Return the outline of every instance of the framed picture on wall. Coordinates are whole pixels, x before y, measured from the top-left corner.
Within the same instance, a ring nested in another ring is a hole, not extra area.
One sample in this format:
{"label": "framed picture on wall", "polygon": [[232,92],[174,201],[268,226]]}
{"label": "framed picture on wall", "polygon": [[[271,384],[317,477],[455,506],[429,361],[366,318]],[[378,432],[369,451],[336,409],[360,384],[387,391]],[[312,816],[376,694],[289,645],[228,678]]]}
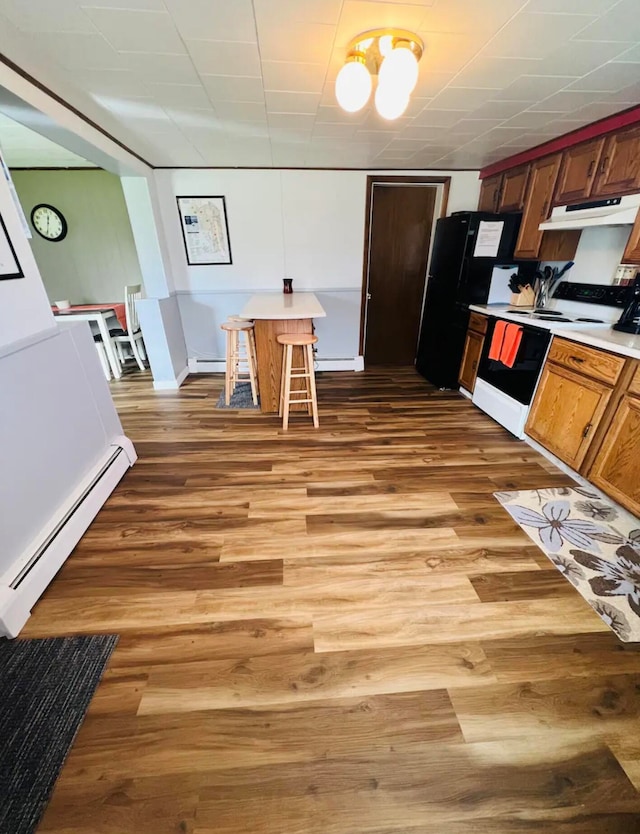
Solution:
{"label": "framed picture on wall", "polygon": [[24,274],[21,268],[15,251],[2,216],[0,216],[0,280],[6,280],[23,278]]}
{"label": "framed picture on wall", "polygon": [[177,203],[186,255],[189,266],[231,264],[232,260],[225,201],[224,196],[177,196]]}

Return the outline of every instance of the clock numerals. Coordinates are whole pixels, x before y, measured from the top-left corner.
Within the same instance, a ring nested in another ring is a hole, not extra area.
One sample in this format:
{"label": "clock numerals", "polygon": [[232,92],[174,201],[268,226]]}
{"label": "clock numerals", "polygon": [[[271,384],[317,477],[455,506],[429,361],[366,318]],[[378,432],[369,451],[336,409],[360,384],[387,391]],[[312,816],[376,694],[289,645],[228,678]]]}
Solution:
{"label": "clock numerals", "polygon": [[67,226],[66,221],[61,213],[52,206],[41,204],[34,207],[31,213],[31,220],[35,229],[41,236],[47,240],[55,242],[63,240],[67,233]]}

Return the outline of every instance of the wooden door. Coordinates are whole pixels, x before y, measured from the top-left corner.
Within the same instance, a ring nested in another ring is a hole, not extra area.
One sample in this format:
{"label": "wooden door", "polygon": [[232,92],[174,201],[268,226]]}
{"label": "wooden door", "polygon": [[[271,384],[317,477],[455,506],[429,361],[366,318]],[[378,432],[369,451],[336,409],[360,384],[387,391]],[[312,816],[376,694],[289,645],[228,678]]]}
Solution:
{"label": "wooden door", "polygon": [[527,165],[514,168],[505,172],[503,178],[498,208],[499,212],[515,212],[522,211],[531,167]]}
{"label": "wooden door", "polygon": [[461,386],[473,394],[476,379],[478,366],[484,342],[484,336],[469,329],[466,336],[464,351],[460,369],[459,380]]}
{"label": "wooden door", "polygon": [[364,351],[366,365],[411,365],[415,362],[421,317],[430,240],[434,214],[436,187],[427,185],[396,185],[374,184],[372,193],[368,261],[368,272]]}
{"label": "wooden door", "polygon": [[570,466],[577,470],[582,462],[611,395],[611,389],[601,383],[547,362],[545,366],[525,429],[526,433]]}
{"label": "wooden door", "polygon": [[600,159],[605,141],[604,136],[593,140],[581,143],[564,151],[556,191],[554,202],[561,204],[588,198],[591,192],[598,169]]}
{"label": "wooden door", "polygon": [[640,263],[640,215],[638,215],[631,231],[622,259],[624,263]]}
{"label": "wooden door", "polygon": [[592,482],[633,513],[640,516],[640,399],[627,395],[620,402],[599,452],[589,473],[589,478]]}
{"label": "wooden door", "polygon": [[640,126],[616,132],[607,138],[603,149],[602,158],[592,192],[593,197],[617,196],[621,194],[640,190]]}
{"label": "wooden door", "polygon": [[532,164],[524,211],[515,253],[515,258],[537,258],[539,253],[544,233],[538,227],[549,215],[552,202],[552,197],[560,166],[560,153],[552,156],[543,158]]}
{"label": "wooden door", "polygon": [[499,174],[482,180],[481,188],[478,206],[478,211],[491,212],[497,212],[499,203],[500,191],[502,180],[502,174]]}

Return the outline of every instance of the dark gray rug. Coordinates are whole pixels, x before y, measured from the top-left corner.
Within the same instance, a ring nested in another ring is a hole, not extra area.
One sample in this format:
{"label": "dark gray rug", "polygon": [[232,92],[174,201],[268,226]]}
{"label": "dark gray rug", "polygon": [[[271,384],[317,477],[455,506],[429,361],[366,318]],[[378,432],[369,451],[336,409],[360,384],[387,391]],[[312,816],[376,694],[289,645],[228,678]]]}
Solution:
{"label": "dark gray rug", "polygon": [[258,404],[256,407],[253,403],[250,382],[238,384],[230,399],[230,405],[226,407],[224,389],[217,402],[216,408],[223,409],[252,409],[256,410],[260,408],[258,396]]}
{"label": "dark gray rug", "polygon": [[0,833],[5,834],[32,834],[41,818],[56,780],[112,652],[118,640],[116,635],[29,640],[0,640]]}

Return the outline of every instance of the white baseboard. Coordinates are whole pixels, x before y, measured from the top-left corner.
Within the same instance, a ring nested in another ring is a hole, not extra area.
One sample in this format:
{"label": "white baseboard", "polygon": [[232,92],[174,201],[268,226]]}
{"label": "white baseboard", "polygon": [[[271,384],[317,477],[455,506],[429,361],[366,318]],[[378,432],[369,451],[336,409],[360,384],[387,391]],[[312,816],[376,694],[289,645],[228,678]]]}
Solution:
{"label": "white baseboard", "polygon": [[[320,359],[316,360],[316,371],[364,371],[364,365],[363,356],[346,359]],[[188,369],[190,373],[225,373],[226,364],[224,359],[198,359],[193,357],[189,359],[189,365]]]}
{"label": "white baseboard", "polygon": [[473,395],[468,390],[461,386],[460,386],[458,390],[463,396],[470,400],[472,400]]}
{"label": "white baseboard", "polygon": [[153,386],[154,390],[178,390],[188,375],[193,372],[190,366],[185,367],[177,376],[176,380],[162,380],[153,382]]}

